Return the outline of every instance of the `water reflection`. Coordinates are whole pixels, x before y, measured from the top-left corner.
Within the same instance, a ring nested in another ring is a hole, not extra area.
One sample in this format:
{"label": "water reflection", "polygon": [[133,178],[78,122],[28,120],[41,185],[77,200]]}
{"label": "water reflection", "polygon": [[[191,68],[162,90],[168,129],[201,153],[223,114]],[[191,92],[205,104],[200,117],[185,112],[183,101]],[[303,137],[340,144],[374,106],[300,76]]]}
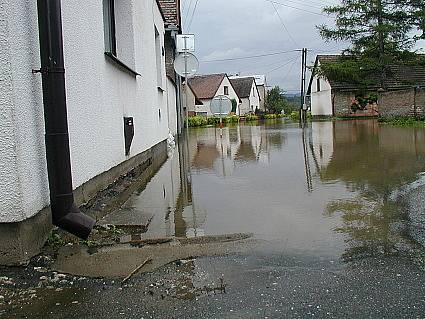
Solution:
{"label": "water reflection", "polygon": [[378,125],[376,121],[356,121],[354,122],[338,122],[332,123],[332,134],[328,135],[330,131],[316,130],[320,135],[312,146],[319,170],[322,182],[330,182],[338,180],[344,182],[350,191],[358,194],[355,198],[332,201],[328,204],[325,212],[325,216],[341,216],[341,225],[335,228],[335,231],[346,235],[347,247],[343,256],[343,260],[350,260],[367,256],[396,254],[400,252],[400,245],[409,244],[406,232],[408,225],[408,213],[403,204],[397,196],[393,196],[402,187],[417,180],[420,173],[424,171],[425,167],[424,157],[425,153],[425,131],[421,129],[404,129]]}
{"label": "water reflection", "polygon": [[303,251],[316,255],[342,257],[346,261],[369,256],[394,254],[399,252],[401,246],[414,245],[410,242],[408,212],[398,193],[404,186],[417,180],[420,173],[425,171],[425,129],[403,129],[380,125],[375,121],[364,121],[313,122],[304,130],[295,125],[278,121],[260,125],[240,125],[223,128],[222,137],[218,128],[191,129],[188,140],[181,140],[174,153],[147,185],[146,189],[133,195],[124,206],[140,218],[152,218],[148,232],[143,236],[167,236],[190,237],[214,234],[249,232],[255,233],[257,237],[267,240],[278,249]]}

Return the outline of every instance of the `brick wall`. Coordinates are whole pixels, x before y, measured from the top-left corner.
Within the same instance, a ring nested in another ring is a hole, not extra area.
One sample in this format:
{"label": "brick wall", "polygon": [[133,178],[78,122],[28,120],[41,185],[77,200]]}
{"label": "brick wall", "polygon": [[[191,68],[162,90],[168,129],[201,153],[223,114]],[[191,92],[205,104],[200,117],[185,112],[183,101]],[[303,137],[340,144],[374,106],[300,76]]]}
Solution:
{"label": "brick wall", "polygon": [[395,91],[380,93],[379,106],[380,115],[385,117],[412,116],[425,117],[425,90],[417,90],[415,94],[415,89],[409,89],[407,90]]}
{"label": "brick wall", "polygon": [[351,106],[353,102],[355,99],[355,94],[351,92],[333,92],[332,97],[333,95],[333,101],[335,116],[346,116],[351,114]]}

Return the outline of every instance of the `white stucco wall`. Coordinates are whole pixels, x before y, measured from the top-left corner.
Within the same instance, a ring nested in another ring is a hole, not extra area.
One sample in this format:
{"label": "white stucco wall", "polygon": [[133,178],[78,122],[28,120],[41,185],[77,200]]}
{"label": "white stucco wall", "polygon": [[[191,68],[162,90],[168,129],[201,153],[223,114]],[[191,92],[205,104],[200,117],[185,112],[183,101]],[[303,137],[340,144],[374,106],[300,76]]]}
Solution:
{"label": "white stucco wall", "polygon": [[[134,47],[134,51],[126,57],[134,56],[134,69],[142,75],[136,78],[121,69],[104,56],[103,11],[102,0],[78,1],[62,1],[62,12],[65,58],[67,99],[73,179],[75,188],[94,177],[126,160],[124,149],[123,116],[134,116],[135,135],[131,150],[131,156],[139,154],[168,137],[167,92],[159,92],[157,88],[154,36],[154,24],[160,32],[163,46],[164,24],[155,0],[143,1],[131,1],[134,41],[127,44],[129,48]],[[41,82],[40,75],[31,75],[31,69],[40,67],[39,54],[37,14],[36,3],[29,0],[0,0],[0,60],[1,64],[0,99],[1,103],[0,118],[0,181],[2,186],[0,190],[0,222],[16,222],[31,217],[49,204],[49,199],[44,144],[44,127]],[[165,81],[165,61],[161,61],[164,68],[162,73]],[[122,46],[116,51],[122,55]],[[120,38],[117,45],[126,41]],[[132,41],[131,31],[127,41]],[[162,115],[159,119],[159,109]]]}
{"label": "white stucco wall", "polygon": [[[329,116],[333,115],[332,100],[332,92],[330,83],[326,79],[315,76],[313,79],[311,95],[311,112],[313,116]],[[320,81],[320,92],[318,92],[317,82],[318,78]]]}
{"label": "white stucco wall", "polygon": [[167,103],[168,121],[169,129],[172,134],[175,135],[177,134],[177,89],[174,83],[168,78],[167,79],[167,88],[166,86],[167,94]]}

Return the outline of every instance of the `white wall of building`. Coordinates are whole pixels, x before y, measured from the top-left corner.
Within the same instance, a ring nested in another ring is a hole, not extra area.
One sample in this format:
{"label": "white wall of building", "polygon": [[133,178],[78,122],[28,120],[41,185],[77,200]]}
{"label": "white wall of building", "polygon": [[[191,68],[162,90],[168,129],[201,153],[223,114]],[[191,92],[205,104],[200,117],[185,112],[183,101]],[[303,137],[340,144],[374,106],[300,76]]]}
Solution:
{"label": "white wall of building", "polygon": [[[311,112],[313,116],[329,116],[333,115],[332,98],[332,92],[330,83],[325,79],[321,77],[315,76],[313,79],[311,91]],[[318,81],[320,81],[320,92],[318,89]]]}
{"label": "white wall of building", "polygon": [[[130,157],[140,153],[167,138],[168,132],[167,105],[167,92],[160,92],[157,87],[154,25],[159,30],[163,46],[164,24],[155,0],[143,1],[129,0],[131,11],[133,33],[116,41],[122,46],[116,51],[122,54],[129,64],[133,58],[134,69],[142,75],[137,78],[123,70],[104,56],[103,6],[101,1],[62,1],[62,12],[65,58],[67,98],[73,180],[75,188],[94,177],[126,160],[124,148],[123,116],[134,116],[135,134]],[[31,217],[49,204],[49,195],[44,144],[44,126],[41,81],[40,75],[31,75],[31,69],[40,67],[38,36],[37,9],[35,1],[23,0],[0,0],[0,104],[0,184],[0,222],[17,222]],[[123,46],[133,51],[126,55],[122,53]],[[164,80],[165,84],[165,61],[162,61]]]}
{"label": "white wall of building", "polygon": [[240,115],[244,115],[250,113],[254,113],[257,108],[260,109],[260,97],[256,86],[254,82],[253,81],[252,85],[249,98],[241,98],[242,102],[239,107],[240,113]]}
{"label": "white wall of building", "polygon": [[168,77],[167,79],[167,85],[166,89],[167,93],[167,107],[169,126],[170,132],[174,135],[178,134],[177,133],[177,89],[174,83]]}

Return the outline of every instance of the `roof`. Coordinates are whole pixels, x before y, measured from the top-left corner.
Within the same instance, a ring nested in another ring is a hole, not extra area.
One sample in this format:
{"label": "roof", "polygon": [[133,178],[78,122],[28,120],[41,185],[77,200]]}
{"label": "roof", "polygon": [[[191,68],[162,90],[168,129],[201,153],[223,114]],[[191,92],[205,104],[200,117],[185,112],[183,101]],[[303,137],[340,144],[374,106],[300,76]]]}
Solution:
{"label": "roof", "polygon": [[181,21],[180,0],[157,0],[157,2],[160,7],[164,17],[166,26],[169,26],[174,25],[178,27],[181,27]]}
{"label": "roof", "polygon": [[[392,64],[388,66],[390,76],[387,77],[385,85],[388,90],[395,90],[409,88],[413,86],[420,86],[425,85],[425,65],[402,65]],[[356,83],[352,83],[328,79],[333,90],[354,90],[360,88]],[[315,70],[319,64],[324,62],[328,63],[337,62],[342,55],[318,55],[314,66]],[[377,84],[370,88],[376,89],[380,88],[380,80],[377,74],[375,79],[372,78]],[[311,86],[315,73],[313,70],[308,91],[311,92]]]}
{"label": "roof", "polygon": [[[188,85],[188,89],[191,91],[195,98],[195,104],[198,105],[203,105],[202,101],[199,98],[191,87],[192,86]],[[185,83],[183,83],[183,87],[185,87]]]}
{"label": "roof", "polygon": [[232,84],[237,94],[240,98],[249,98],[251,93],[252,86],[255,81],[254,77],[247,77],[245,78],[231,78],[230,81]]}
{"label": "roof", "polygon": [[266,76],[264,75],[249,75],[245,76],[238,75],[234,76],[232,76],[228,77],[231,79],[248,78],[254,78],[257,86],[266,86]]}
{"label": "roof", "polygon": [[223,73],[221,74],[216,74],[196,76],[189,79],[188,83],[192,90],[199,99],[212,99],[216,94],[223,80],[227,75]]}

